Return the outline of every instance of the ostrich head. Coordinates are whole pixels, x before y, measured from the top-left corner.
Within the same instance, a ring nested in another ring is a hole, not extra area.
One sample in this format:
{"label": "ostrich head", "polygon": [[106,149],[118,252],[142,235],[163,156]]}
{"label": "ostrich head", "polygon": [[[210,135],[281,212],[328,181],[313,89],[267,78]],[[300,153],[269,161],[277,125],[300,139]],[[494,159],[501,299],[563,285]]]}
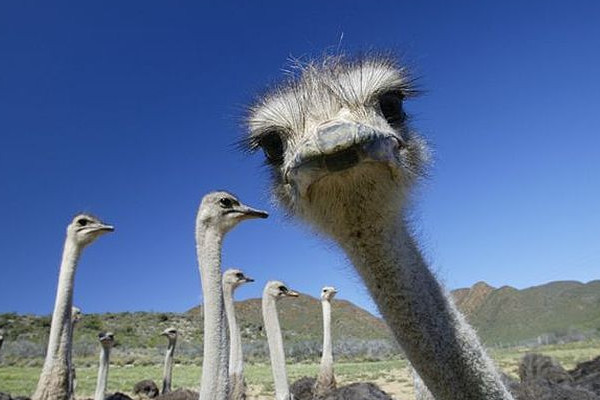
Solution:
{"label": "ostrich head", "polygon": [[399,67],[391,58],[372,56],[353,61],[340,56],[311,62],[298,68],[300,72],[266,94],[251,107],[247,123],[250,135],[244,141],[249,150],[262,149],[271,172],[274,197],[291,213],[298,215],[326,231],[358,213],[370,219],[387,213],[386,207],[400,208],[411,184],[422,172],[426,163],[427,151],[423,140],[410,129],[403,105],[405,100],[417,93],[405,68]]}
{"label": "ostrich head", "polygon": [[245,275],[241,270],[237,269],[229,269],[224,272],[223,278],[223,282],[226,284],[231,285],[234,289],[238,287],[244,283],[254,282],[255,280]]}
{"label": "ostrich head", "polygon": [[283,282],[279,281],[269,281],[266,285],[264,289],[264,293],[276,299],[279,299],[285,297],[298,297],[299,293],[295,291],[288,288]]}
{"label": "ostrich head", "polygon": [[74,324],[80,321],[82,317],[82,313],[81,309],[73,305],[71,314],[72,318],[72,323]]}
{"label": "ostrich head", "polygon": [[102,332],[98,334],[98,336],[99,340],[103,348],[109,349],[113,347],[114,343],[114,334],[111,332]]}
{"label": "ostrich head", "polygon": [[166,329],[159,335],[167,337],[169,341],[174,340],[176,340],[178,335],[178,331],[174,327],[170,327]]}
{"label": "ostrich head", "polygon": [[334,287],[328,286],[324,286],[321,292],[321,299],[325,301],[330,301],[334,298],[337,293],[337,291]]}
{"label": "ostrich head", "polygon": [[79,246],[86,246],[90,244],[100,236],[105,233],[114,231],[114,227],[101,222],[98,218],[88,214],[77,214],[67,228],[67,236]]}
{"label": "ostrich head", "polygon": [[198,225],[215,227],[221,233],[226,233],[241,221],[252,218],[267,218],[269,213],[252,208],[241,203],[233,194],[223,191],[216,191],[208,194],[203,197],[199,210],[197,218]]}

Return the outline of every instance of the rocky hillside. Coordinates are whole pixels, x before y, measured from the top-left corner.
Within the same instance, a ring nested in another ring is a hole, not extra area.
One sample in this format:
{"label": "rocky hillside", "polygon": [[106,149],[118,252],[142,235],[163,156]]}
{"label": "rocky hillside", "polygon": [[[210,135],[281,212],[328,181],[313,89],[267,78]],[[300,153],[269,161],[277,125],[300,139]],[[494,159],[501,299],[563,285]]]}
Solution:
{"label": "rocky hillside", "polygon": [[[102,330],[115,332],[116,337],[115,360],[117,364],[152,363],[161,359],[166,339],[158,334],[169,326],[175,326],[180,333],[177,352],[181,361],[197,361],[201,355],[202,332],[201,307],[196,307],[185,313],[154,313],[140,312],[130,313],[84,314],[75,331],[74,353],[76,357],[90,359],[90,363],[95,363],[97,348],[97,333]],[[387,324],[375,316],[345,300],[333,300],[332,333],[336,339],[335,350],[340,357],[377,359],[386,358],[399,353]],[[288,357],[299,360],[318,359],[321,345],[322,323],[320,300],[307,295],[303,295],[296,299],[282,299],[278,305],[280,318]],[[19,315],[10,313],[0,315],[0,328],[6,332],[2,356],[7,363],[40,363],[43,356],[50,326],[50,316]],[[244,342],[246,357],[250,360],[264,360],[267,354],[266,338],[262,322],[260,299],[251,299],[235,303]]]}
{"label": "rocky hillside", "polygon": [[[345,300],[332,300],[332,329],[334,337],[349,339],[391,339],[391,332],[384,322],[363,309]],[[307,295],[303,295],[296,299],[282,299],[278,304],[279,315],[282,328],[291,340],[312,340],[319,336],[322,329],[322,313],[320,300]],[[250,299],[236,303],[236,310],[240,324],[246,335],[259,334],[262,326],[261,299]],[[189,315],[198,320],[201,314],[201,307],[196,307],[188,311]]]}
{"label": "rocky hillside", "polygon": [[458,306],[477,329],[479,334],[487,344],[506,344],[530,341],[549,342],[560,340],[575,340],[582,336],[597,335],[600,331],[600,279],[586,283],[571,281],[558,281],[521,290],[508,286],[494,288],[481,282],[468,289],[460,289],[453,292]]}

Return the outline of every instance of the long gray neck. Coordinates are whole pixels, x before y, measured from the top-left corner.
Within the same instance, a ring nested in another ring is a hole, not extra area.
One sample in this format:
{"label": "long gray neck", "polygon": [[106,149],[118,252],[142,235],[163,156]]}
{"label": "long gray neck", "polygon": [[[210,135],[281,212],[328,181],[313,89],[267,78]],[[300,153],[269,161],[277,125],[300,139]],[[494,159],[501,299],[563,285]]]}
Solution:
{"label": "long gray neck", "polygon": [[246,386],[243,374],[243,354],[241,336],[235,312],[234,297],[235,286],[229,283],[223,282],[223,287],[224,301],[229,329],[229,337],[230,341],[229,352],[229,394],[231,400],[236,400],[245,399]]}
{"label": "long gray neck", "polygon": [[290,395],[286,370],[284,349],[283,344],[281,331],[278,317],[275,298],[264,292],[262,299],[262,312],[268,343],[272,370],[275,386],[276,400],[290,400]]}
{"label": "long gray neck", "polygon": [[100,356],[98,373],[96,389],[94,397],[94,400],[104,400],[106,391],[108,375],[110,352],[110,347],[106,346],[101,346],[101,351]]}
{"label": "long gray neck", "polygon": [[229,328],[230,343],[229,352],[229,373],[230,377],[233,375],[241,376],[243,373],[243,357],[241,337],[235,313],[234,298],[233,299],[234,291],[234,285],[224,283],[223,286],[224,304]]}
{"label": "long gray neck", "polygon": [[414,240],[408,232],[401,216],[390,220],[357,216],[346,236],[338,239],[364,281],[383,316],[414,367],[437,400],[463,399],[468,400],[486,400],[513,399],[503,385],[493,364],[480,344],[476,335],[429,270]]}
{"label": "long gray neck", "polygon": [[197,250],[204,303],[204,340],[203,363],[201,383],[200,400],[226,400],[228,393],[228,362],[226,324],[221,283],[221,270],[220,265],[221,249],[223,234],[210,227],[200,227],[196,231]]}
{"label": "long gray neck", "polygon": [[68,237],[65,242],[59,276],[57,292],[53,314],[47,351],[41,375],[35,392],[31,399],[40,400],[51,397],[61,400],[67,400],[70,396],[70,383],[72,332],[71,325],[74,281],[77,263],[82,249]]}
{"label": "long gray neck", "polygon": [[435,400],[435,399],[420,377],[412,367],[409,367],[413,378],[413,385],[415,397],[415,400]]}
{"label": "long gray neck", "polygon": [[173,366],[173,361],[174,353],[176,345],[176,338],[169,338],[168,346],[166,351],[165,358],[164,368],[163,373],[163,377],[162,394],[165,394],[171,391],[172,372]]}
{"label": "long gray neck", "polygon": [[331,304],[329,300],[324,299],[320,302],[322,303],[323,321],[323,347],[320,367],[316,382],[315,391],[318,397],[323,397],[330,391],[334,389],[336,384],[334,375],[333,364],[332,344],[331,327]]}

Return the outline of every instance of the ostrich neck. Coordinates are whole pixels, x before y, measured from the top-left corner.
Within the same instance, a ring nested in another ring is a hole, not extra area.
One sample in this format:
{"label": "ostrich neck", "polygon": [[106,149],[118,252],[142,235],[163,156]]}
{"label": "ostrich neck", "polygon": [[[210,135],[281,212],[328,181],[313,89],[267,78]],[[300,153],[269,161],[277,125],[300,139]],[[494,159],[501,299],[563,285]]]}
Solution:
{"label": "ostrich neck", "polygon": [[100,356],[98,373],[96,389],[94,397],[94,400],[104,400],[106,391],[108,375],[110,352],[110,348],[102,346]]}
{"label": "ostrich neck", "polygon": [[262,310],[264,323],[267,336],[269,350],[271,363],[275,386],[276,400],[288,400],[290,397],[285,361],[285,357],[281,331],[277,311],[275,298],[265,293],[262,299]]}
{"label": "ostrich neck", "polygon": [[408,232],[401,214],[394,218],[370,218],[365,214],[355,216],[350,223],[353,228],[343,237],[337,238],[358,271],[399,343],[427,386],[438,400],[464,399],[469,400],[484,399],[491,400],[512,398],[505,389],[493,364],[480,344],[473,330],[466,322],[428,268],[414,240]]}
{"label": "ostrich neck", "polygon": [[327,300],[322,300],[323,324],[323,351],[320,365],[320,369],[317,381],[326,384],[331,382],[323,382],[333,380],[333,361],[332,348],[331,325],[331,303]]}
{"label": "ostrich neck", "polygon": [[223,294],[221,284],[221,275],[220,260],[223,234],[210,227],[205,227],[197,230],[196,236],[198,257],[204,303],[204,342],[200,400],[226,400],[228,382],[227,375],[227,341],[225,332],[226,324],[224,313]]}
{"label": "ostrich neck", "polygon": [[50,393],[61,393],[57,396],[62,399],[69,397],[71,360],[72,330],[71,326],[74,280],[77,264],[82,248],[68,238],[65,242],[59,276],[57,292],[52,318],[46,357],[38,385],[32,398],[36,400],[47,398]]}
{"label": "ostrich neck", "polygon": [[223,284],[224,303],[229,329],[230,342],[229,355],[229,373],[230,377],[233,375],[239,375],[243,374],[243,357],[241,337],[235,313],[234,298],[233,300],[234,288],[232,284]]}
{"label": "ostrich neck", "polygon": [[169,339],[168,347],[166,351],[164,367],[163,374],[163,379],[162,394],[165,394],[171,391],[171,385],[173,364],[173,360],[176,343],[176,339]]}

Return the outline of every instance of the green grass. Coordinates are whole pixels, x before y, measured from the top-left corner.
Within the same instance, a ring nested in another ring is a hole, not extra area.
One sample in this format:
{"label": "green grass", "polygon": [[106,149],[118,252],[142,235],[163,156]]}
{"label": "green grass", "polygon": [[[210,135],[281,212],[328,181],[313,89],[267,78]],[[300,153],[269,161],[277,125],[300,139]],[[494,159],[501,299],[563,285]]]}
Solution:
{"label": "green grass", "polygon": [[[130,392],[135,383],[143,379],[154,379],[158,384],[162,375],[162,366],[115,367],[111,367],[109,374],[108,392],[120,391]],[[0,368],[0,391],[18,394],[31,394],[35,387],[40,370],[40,367],[20,367],[9,366]],[[402,360],[392,361],[371,362],[363,363],[345,363],[336,365],[336,373],[346,381],[351,381],[365,379],[374,379],[382,375],[387,371],[404,368],[407,363]],[[174,383],[176,387],[196,387],[199,383],[202,367],[189,365],[174,365]],[[245,366],[245,374],[248,384],[268,386],[272,380],[270,365],[264,364],[251,364]],[[96,384],[97,368],[86,367],[77,369],[77,393],[84,396],[92,395]],[[318,369],[318,364],[308,364],[301,363],[287,365],[290,382],[303,376],[315,376]]]}
{"label": "green grass", "polygon": [[[370,380],[377,380],[384,383],[397,382],[409,387],[413,384],[407,374],[407,362],[403,360],[393,360],[389,361],[337,363],[335,367],[337,380],[341,383]],[[152,379],[160,384],[162,365],[152,366],[111,366],[109,378],[109,392],[119,391],[130,393],[135,383],[143,379]],[[0,391],[29,396],[33,392],[41,367],[14,366],[0,366]],[[600,339],[586,342],[547,346],[534,350],[556,358],[566,368],[571,368],[578,362],[590,359],[600,353]],[[264,395],[272,395],[273,388],[270,364],[246,364],[245,371],[247,384],[259,388],[257,393]],[[504,371],[515,375],[520,358],[530,349],[520,348],[493,350],[489,352]],[[174,374],[174,387],[196,388],[200,379],[201,367],[192,365],[175,365]],[[77,389],[78,397],[91,396],[95,388],[97,368],[93,367],[79,367],[77,371],[78,384]],[[319,364],[296,363],[288,365],[289,380],[292,381],[303,376],[316,376]]]}

